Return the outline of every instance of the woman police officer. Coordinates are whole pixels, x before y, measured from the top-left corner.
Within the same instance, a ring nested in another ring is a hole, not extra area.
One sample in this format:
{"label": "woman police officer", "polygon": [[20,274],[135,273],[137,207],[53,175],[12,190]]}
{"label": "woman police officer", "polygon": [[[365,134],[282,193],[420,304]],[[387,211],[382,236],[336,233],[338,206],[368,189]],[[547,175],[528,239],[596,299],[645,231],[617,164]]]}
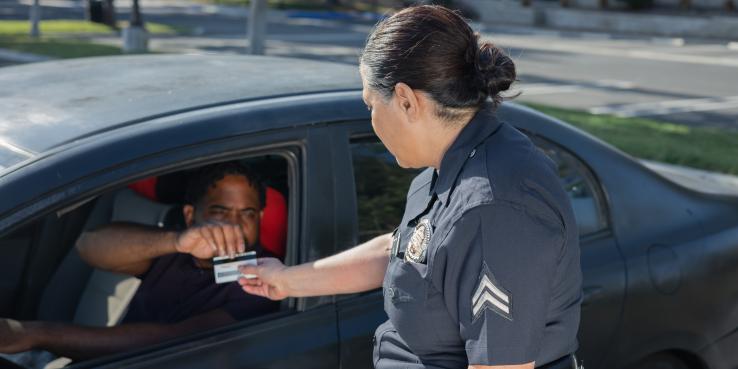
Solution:
{"label": "woman police officer", "polygon": [[439,6],[418,6],[405,9],[380,22],[370,34],[360,62],[364,100],[371,112],[373,130],[403,168],[429,167],[412,181],[402,222],[393,235],[383,235],[339,254],[310,263],[288,267],[273,259],[261,259],[258,266],[242,268],[242,274],[256,274],[257,278],[238,280],[246,292],[276,299],[366,291],[383,285],[385,308],[389,318],[375,333],[374,362],[376,368],[571,368],[576,366],[573,356],[577,342],[581,295],[581,276],[577,229],[568,197],[559,182],[555,165],[528,138],[510,125],[497,119],[493,111],[501,100],[499,93],[508,89],[517,76],[512,60],[491,43],[479,43],[478,37],[459,14]]}

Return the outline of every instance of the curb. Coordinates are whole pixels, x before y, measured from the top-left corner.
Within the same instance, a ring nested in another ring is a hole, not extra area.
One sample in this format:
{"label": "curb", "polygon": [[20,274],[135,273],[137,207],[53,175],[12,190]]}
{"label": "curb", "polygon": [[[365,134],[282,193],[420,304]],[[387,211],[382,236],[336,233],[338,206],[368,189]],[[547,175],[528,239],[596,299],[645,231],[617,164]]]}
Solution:
{"label": "curb", "polygon": [[55,59],[55,58],[47,56],[30,53],[20,52],[12,50],[0,48],[0,60],[18,63],[28,63],[46,61]]}

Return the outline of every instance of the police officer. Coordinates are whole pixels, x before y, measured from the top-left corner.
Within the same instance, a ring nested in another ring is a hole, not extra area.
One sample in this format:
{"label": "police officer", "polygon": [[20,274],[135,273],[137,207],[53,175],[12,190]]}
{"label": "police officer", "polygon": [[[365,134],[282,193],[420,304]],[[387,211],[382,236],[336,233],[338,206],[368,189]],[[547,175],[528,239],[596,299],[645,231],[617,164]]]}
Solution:
{"label": "police officer", "polygon": [[371,111],[373,129],[402,167],[428,167],[410,185],[403,221],[392,235],[385,235],[331,257],[288,268],[275,259],[261,259],[258,266],[242,268],[243,274],[256,274],[257,278],[239,280],[245,291],[275,299],[366,291],[382,285],[388,321],[376,329],[374,359],[375,368],[574,368],[581,298],[578,233],[568,196],[559,183],[556,166],[521,133],[494,115],[502,93],[516,80],[513,61],[493,44],[481,41],[461,16],[441,6],[416,6],[401,11],[378,24],[369,37],[360,65],[365,103]]}

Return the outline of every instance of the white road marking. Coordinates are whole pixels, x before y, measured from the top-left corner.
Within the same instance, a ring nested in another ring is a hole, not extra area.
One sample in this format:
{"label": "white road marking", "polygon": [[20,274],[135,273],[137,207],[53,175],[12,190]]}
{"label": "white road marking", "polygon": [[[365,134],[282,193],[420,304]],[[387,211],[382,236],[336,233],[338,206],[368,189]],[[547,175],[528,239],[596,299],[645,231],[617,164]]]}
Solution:
{"label": "white road marking", "polygon": [[640,103],[612,106],[608,106],[596,107],[588,109],[589,113],[598,115],[605,114],[626,118],[633,117],[663,115],[690,112],[708,111],[725,109],[738,108],[738,96],[733,96],[729,97],[701,98],[665,101],[648,103]]}
{"label": "white road marking", "polygon": [[620,89],[634,89],[636,86],[635,82],[617,80],[613,80],[605,79],[606,80],[601,80],[593,82],[593,84],[599,87],[613,88]]}
{"label": "white road marking", "polygon": [[612,88],[624,90],[629,90],[635,88],[636,84],[630,81],[612,80],[605,79],[597,81],[575,84],[537,83],[531,83],[529,84],[523,83],[515,87],[513,94],[521,92],[523,96],[531,96],[551,94],[570,93],[574,93],[589,88]]}
{"label": "white road marking", "polygon": [[[550,83],[539,83],[537,84],[522,84],[518,87],[518,91],[522,92],[522,96],[544,95],[547,94],[570,93],[580,91],[583,86],[575,85],[549,84]],[[517,93],[517,91],[513,91],[513,93]]]}
{"label": "white road marking", "polygon": [[530,38],[500,34],[496,35],[485,34],[484,38],[491,39],[498,44],[507,48],[511,47],[515,48],[524,49],[541,50],[579,54],[650,60],[691,64],[725,66],[738,68],[738,58],[729,56],[723,57],[679,54],[675,53],[668,53],[634,49],[632,48],[628,49],[616,47],[603,47],[590,44],[581,43],[577,44],[545,39],[531,40]]}
{"label": "white road marking", "polygon": [[685,40],[682,38],[678,38],[658,37],[653,37],[655,38],[651,38],[651,42],[655,44],[658,44],[674,46],[680,47],[685,45]]}

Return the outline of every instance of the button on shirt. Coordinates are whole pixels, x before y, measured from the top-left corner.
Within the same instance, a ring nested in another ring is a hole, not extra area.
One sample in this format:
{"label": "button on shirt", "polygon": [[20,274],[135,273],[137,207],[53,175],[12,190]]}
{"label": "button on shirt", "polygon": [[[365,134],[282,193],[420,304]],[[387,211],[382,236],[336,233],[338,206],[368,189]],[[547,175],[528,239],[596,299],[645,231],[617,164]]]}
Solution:
{"label": "button on shirt", "polygon": [[477,113],[463,129],[443,158],[439,173],[430,167],[415,178],[409,190],[403,220],[393,236],[393,248],[383,285],[385,310],[389,318],[375,333],[374,364],[377,369],[404,368],[464,368],[468,365],[505,365],[535,362],[540,366],[576,351],[581,299],[581,276],[577,227],[568,197],[560,183],[555,164],[523,134],[507,123],[498,120],[489,105]]}

